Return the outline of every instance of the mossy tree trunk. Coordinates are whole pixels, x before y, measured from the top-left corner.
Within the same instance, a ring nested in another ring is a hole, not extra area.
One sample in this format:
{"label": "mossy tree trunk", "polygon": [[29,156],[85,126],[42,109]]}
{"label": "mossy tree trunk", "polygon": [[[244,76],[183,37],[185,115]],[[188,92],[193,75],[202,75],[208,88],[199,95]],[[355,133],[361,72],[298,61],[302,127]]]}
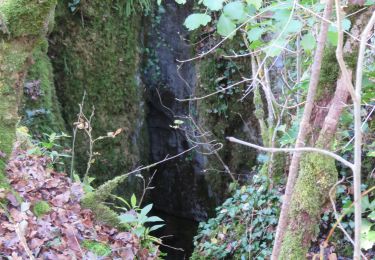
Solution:
{"label": "mossy tree trunk", "polygon": [[[329,192],[331,188],[337,181],[338,175],[334,159],[321,154],[313,153],[303,155],[300,165],[299,176],[293,191],[291,207],[289,213],[289,224],[282,245],[279,259],[305,259],[311,244],[318,234],[321,215],[330,204]],[[327,85],[321,86],[323,94],[317,102],[318,104],[314,109],[310,124],[312,128],[310,132],[312,145],[324,149],[331,150],[341,114],[349,97],[348,84],[341,76],[336,85],[336,89],[332,99],[330,101],[331,91],[327,89]],[[356,55],[358,48],[358,42],[349,38],[346,43],[343,49],[346,63],[351,70],[356,67]],[[366,23],[374,10],[368,10],[355,18],[354,23],[351,29],[351,34],[359,38],[362,28]],[[322,69],[326,68],[328,73],[332,73],[338,65],[333,54],[331,62],[324,63]],[[329,107],[328,113],[324,111],[323,107]]]}
{"label": "mossy tree trunk", "polygon": [[41,41],[43,41],[48,30],[48,26],[55,9],[56,0],[47,0],[43,1],[35,0],[4,0],[0,2],[0,41],[0,138],[0,184],[4,184],[5,179],[3,173],[7,159],[10,155],[15,137],[15,130],[19,117],[18,111],[23,92],[24,82],[28,69],[31,64],[30,59],[35,47]]}

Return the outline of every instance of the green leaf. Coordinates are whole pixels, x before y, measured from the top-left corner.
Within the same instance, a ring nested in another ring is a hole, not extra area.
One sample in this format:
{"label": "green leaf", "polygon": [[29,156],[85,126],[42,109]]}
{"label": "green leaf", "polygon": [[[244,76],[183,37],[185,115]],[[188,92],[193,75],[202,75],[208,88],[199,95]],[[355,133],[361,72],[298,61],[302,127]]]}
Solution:
{"label": "green leaf", "polygon": [[262,4],[262,0],[246,0],[246,1],[248,5],[252,5],[258,10],[261,8]]}
{"label": "green leaf", "polygon": [[161,225],[155,225],[153,226],[149,229],[150,233],[152,231],[154,231],[161,228],[162,227],[166,225],[164,224],[159,224]]}
{"label": "green leaf", "polygon": [[342,26],[343,30],[348,31],[349,31],[349,30],[351,26],[351,21],[348,19],[343,19],[342,22]]}
{"label": "green leaf", "polygon": [[254,27],[256,28],[252,28],[249,32],[248,30],[247,37],[250,42],[252,42],[260,39],[265,30],[264,29],[259,27]]}
{"label": "green leaf", "polygon": [[213,11],[218,11],[222,9],[223,8],[223,4],[224,0],[203,0],[203,4],[209,9]]}
{"label": "green leaf", "polygon": [[211,20],[211,18],[209,15],[200,13],[195,13],[190,15],[186,18],[186,19],[184,23],[185,27],[189,29],[190,31],[199,28],[200,26],[204,26],[208,24]]}
{"label": "green leaf", "polygon": [[301,45],[303,49],[309,51],[313,50],[316,46],[316,41],[312,34],[309,32],[303,36],[301,40]]}
{"label": "green leaf", "polygon": [[152,216],[148,218],[146,222],[164,222],[164,220],[156,216]]}
{"label": "green leaf", "polygon": [[293,21],[292,19],[286,27],[285,30],[286,33],[295,33],[300,32],[303,26],[303,24],[298,20],[293,19]]}
{"label": "green leaf", "polygon": [[131,197],[131,205],[134,209],[136,206],[136,200],[137,202],[136,197],[134,193]]}
{"label": "green leaf", "polygon": [[366,211],[370,206],[369,198],[368,195],[363,197],[362,197],[361,201],[362,209],[362,213]]}
{"label": "green leaf", "polygon": [[375,242],[375,231],[369,231],[369,233],[367,235],[367,239],[372,242]]}
{"label": "green leaf", "polygon": [[285,46],[286,46],[287,42],[287,40],[283,39],[277,39],[279,40],[274,40],[271,44],[269,48],[268,47],[266,52],[269,57],[275,57],[279,55],[282,51]]}
{"label": "green leaf", "polygon": [[338,35],[337,31],[328,31],[327,36],[328,42],[332,44],[333,46],[337,46],[338,36]]}
{"label": "green leaf", "polygon": [[141,213],[139,213],[143,216],[146,216],[151,210],[153,206],[153,204],[149,204],[147,205],[143,208],[141,209]]}
{"label": "green leaf", "polygon": [[282,9],[280,10],[276,10],[273,15],[272,17],[277,21],[282,22],[282,24],[285,24],[288,20],[291,13],[291,11],[290,10]]}
{"label": "green leaf", "polygon": [[178,4],[185,4],[186,2],[186,0],[176,0],[174,1]]}
{"label": "green leaf", "polygon": [[375,211],[372,211],[368,216],[369,219],[374,220],[375,220]]}
{"label": "green leaf", "polygon": [[370,151],[367,155],[367,156],[371,157],[375,157],[375,151]]}
{"label": "green leaf", "polygon": [[229,4],[225,5],[223,11],[225,15],[231,19],[241,21],[246,18],[245,6],[243,2],[239,1],[234,1],[236,2],[230,2]]}
{"label": "green leaf", "polygon": [[361,234],[366,234],[370,231],[373,224],[371,222],[364,218],[362,218],[361,230]]}
{"label": "green leaf", "polygon": [[231,34],[233,37],[235,33],[231,33],[236,29],[236,25],[233,22],[233,21],[223,14],[222,14],[219,19],[217,26],[218,33],[221,35],[225,37]]}
{"label": "green leaf", "polygon": [[121,214],[119,217],[120,222],[123,223],[128,223],[137,222],[137,220],[136,216],[135,216],[131,214]]}

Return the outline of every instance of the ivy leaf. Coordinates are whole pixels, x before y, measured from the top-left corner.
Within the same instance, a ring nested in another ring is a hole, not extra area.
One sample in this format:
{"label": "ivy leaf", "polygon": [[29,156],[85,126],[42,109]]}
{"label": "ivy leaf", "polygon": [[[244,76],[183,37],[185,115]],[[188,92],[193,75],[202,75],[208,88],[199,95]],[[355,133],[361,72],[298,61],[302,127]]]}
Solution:
{"label": "ivy leaf", "polygon": [[225,5],[223,11],[226,16],[234,20],[238,20],[240,21],[246,18],[245,6],[243,2],[239,1],[234,1],[236,2],[230,2],[229,4]]}
{"label": "ivy leaf", "polygon": [[203,4],[209,9],[213,11],[218,11],[222,9],[223,8],[223,4],[224,0],[203,0]]}
{"label": "ivy leaf", "polygon": [[248,5],[252,5],[258,10],[261,8],[262,4],[262,0],[246,0],[246,1]]}
{"label": "ivy leaf", "polygon": [[301,41],[301,45],[304,50],[310,51],[314,49],[316,45],[316,41],[312,34],[309,32],[302,37]]}
{"label": "ivy leaf", "polygon": [[256,28],[252,28],[249,32],[248,30],[247,37],[250,42],[255,42],[253,41],[259,40],[264,32],[264,29],[259,27],[254,27]]}
{"label": "ivy leaf", "polygon": [[186,0],[175,0],[176,3],[182,5],[180,4],[185,4],[186,2]]}
{"label": "ivy leaf", "polygon": [[190,31],[199,28],[200,26],[204,26],[208,24],[211,20],[211,18],[209,15],[205,14],[198,13],[194,13],[194,14],[189,15],[186,19],[184,23],[185,27],[187,27]]}
{"label": "ivy leaf", "polygon": [[232,33],[236,28],[236,26],[234,22],[226,16],[227,15],[222,14],[219,19],[217,26],[217,29],[219,34],[225,37],[231,34],[234,36],[234,33]]}

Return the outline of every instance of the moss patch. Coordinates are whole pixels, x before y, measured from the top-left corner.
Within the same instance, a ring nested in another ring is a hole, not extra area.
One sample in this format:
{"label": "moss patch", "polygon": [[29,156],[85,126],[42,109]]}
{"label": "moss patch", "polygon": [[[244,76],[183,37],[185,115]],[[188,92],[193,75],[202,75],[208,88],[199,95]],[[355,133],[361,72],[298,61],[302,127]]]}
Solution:
{"label": "moss patch", "polygon": [[82,243],[82,247],[85,248],[98,256],[109,256],[111,253],[111,249],[109,245],[95,241],[89,240],[84,240]]}
{"label": "moss patch", "polygon": [[43,216],[51,211],[51,208],[47,201],[39,201],[35,203],[33,207],[33,212],[35,216],[39,218]]}
{"label": "moss patch", "polygon": [[12,37],[16,37],[30,35],[40,35],[48,31],[48,24],[46,21],[46,16],[53,12],[57,1],[55,0],[47,0],[43,1],[37,0],[6,0],[0,2],[0,12],[2,16],[6,23],[8,29]]}

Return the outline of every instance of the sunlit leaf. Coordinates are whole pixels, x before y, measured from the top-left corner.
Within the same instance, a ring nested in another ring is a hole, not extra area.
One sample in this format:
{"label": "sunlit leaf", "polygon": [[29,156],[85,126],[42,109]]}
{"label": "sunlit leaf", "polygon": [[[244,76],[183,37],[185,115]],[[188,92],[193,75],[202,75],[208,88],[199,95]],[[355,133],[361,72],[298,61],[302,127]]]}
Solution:
{"label": "sunlit leaf", "polygon": [[149,204],[147,205],[143,208],[141,209],[141,213],[139,213],[143,216],[146,216],[151,210],[153,206],[153,204]]}
{"label": "sunlit leaf", "polygon": [[203,0],[203,4],[208,8],[213,11],[218,11],[222,9],[223,8],[223,4],[224,0]]}
{"label": "sunlit leaf", "polygon": [[259,27],[254,27],[256,28],[252,28],[249,32],[248,30],[247,37],[250,42],[252,42],[258,40],[259,40],[264,32],[264,29]]}
{"label": "sunlit leaf", "polygon": [[309,51],[313,50],[316,46],[316,41],[312,34],[310,32],[304,35],[303,36],[301,40],[301,45],[303,49]]}
{"label": "sunlit leaf", "polygon": [[224,6],[224,7],[223,11],[226,16],[234,20],[238,20],[240,21],[246,18],[245,6],[243,2],[241,1],[234,1],[236,2],[231,2]]}
{"label": "sunlit leaf", "polygon": [[262,4],[262,0],[246,0],[246,1],[248,5],[252,5],[258,10],[261,8]]}
{"label": "sunlit leaf", "polygon": [[226,15],[222,14],[219,19],[217,26],[218,33],[221,35],[225,37],[230,35],[231,33],[233,37],[234,35],[233,31],[236,29],[236,26],[234,22],[229,18]]}
{"label": "sunlit leaf", "polygon": [[150,233],[152,231],[154,231],[161,228],[162,227],[166,225],[164,224],[159,224],[161,225],[155,225],[153,226],[149,229]]}
{"label": "sunlit leaf", "polygon": [[189,29],[190,30],[194,30],[200,27],[200,26],[204,26],[208,24],[211,20],[211,18],[209,15],[200,13],[194,13],[196,14],[192,14],[187,17],[184,23],[185,27]]}
{"label": "sunlit leaf", "polygon": [[152,216],[148,218],[147,217],[147,222],[164,222],[164,220],[156,216]]}

